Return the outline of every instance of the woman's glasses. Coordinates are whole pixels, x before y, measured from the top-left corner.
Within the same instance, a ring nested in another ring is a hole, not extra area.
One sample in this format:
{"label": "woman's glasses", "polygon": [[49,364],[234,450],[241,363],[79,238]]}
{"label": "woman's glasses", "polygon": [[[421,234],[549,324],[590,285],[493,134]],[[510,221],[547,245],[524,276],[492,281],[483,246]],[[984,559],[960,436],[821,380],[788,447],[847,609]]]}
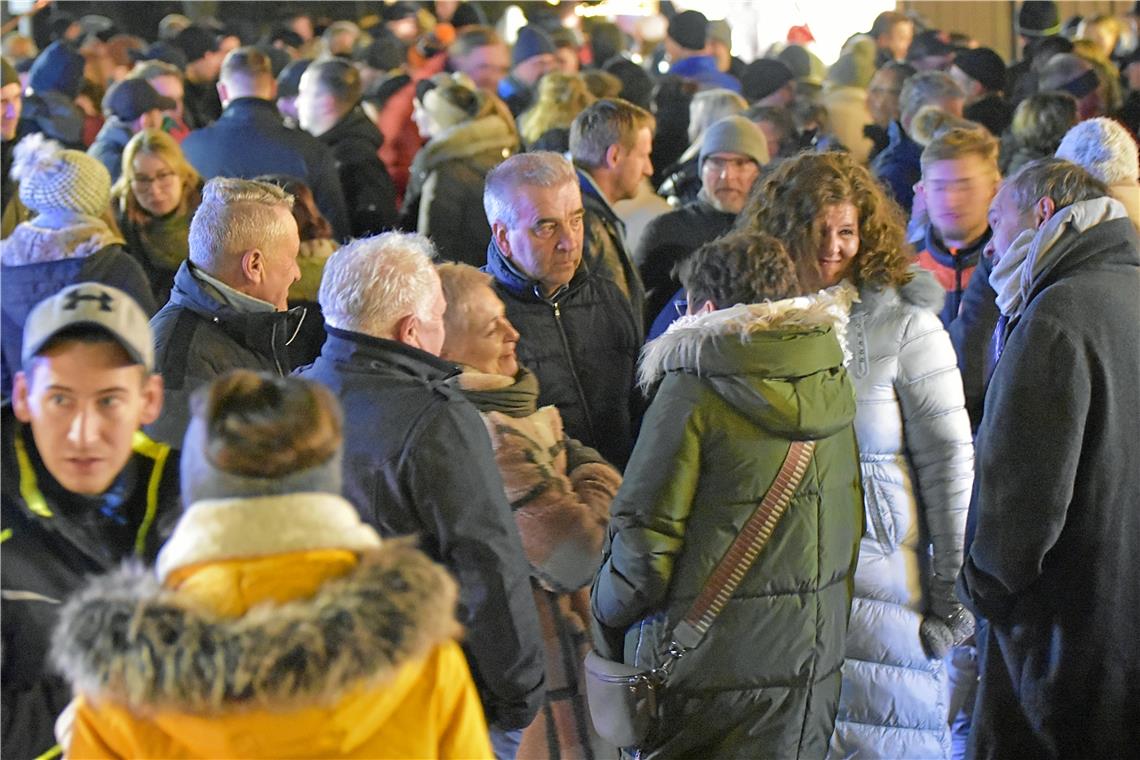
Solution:
{"label": "woman's glasses", "polygon": [[131,185],[137,188],[146,188],[156,183],[163,185],[169,185],[172,180],[178,176],[176,172],[160,172],[153,177],[142,175],[135,175],[131,180]]}

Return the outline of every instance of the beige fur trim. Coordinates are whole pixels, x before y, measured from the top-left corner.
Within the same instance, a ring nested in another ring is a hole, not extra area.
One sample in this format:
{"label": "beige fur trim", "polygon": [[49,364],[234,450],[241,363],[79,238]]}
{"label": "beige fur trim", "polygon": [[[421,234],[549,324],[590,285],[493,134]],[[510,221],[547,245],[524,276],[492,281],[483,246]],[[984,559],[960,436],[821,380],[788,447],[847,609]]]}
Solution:
{"label": "beige fur trim", "polygon": [[461,365],[463,370],[459,377],[460,387],[465,390],[478,391],[496,390],[510,387],[515,384],[516,378],[499,374],[485,373],[466,365]]}

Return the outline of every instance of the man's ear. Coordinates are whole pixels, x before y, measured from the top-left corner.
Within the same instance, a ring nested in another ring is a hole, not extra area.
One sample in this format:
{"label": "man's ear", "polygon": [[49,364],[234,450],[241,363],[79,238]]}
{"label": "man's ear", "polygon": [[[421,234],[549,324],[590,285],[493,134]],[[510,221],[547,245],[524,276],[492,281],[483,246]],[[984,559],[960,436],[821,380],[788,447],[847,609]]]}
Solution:
{"label": "man's ear", "polygon": [[162,376],[156,372],[147,376],[143,382],[142,393],[142,408],[140,414],[140,425],[149,425],[158,419],[162,411],[164,386]]}
{"label": "man's ear", "polygon": [[692,316],[710,313],[716,311],[716,306],[712,300],[708,299],[703,302],[698,308],[694,309],[690,303],[689,308],[689,314]]}
{"label": "man's ear", "polygon": [[497,247],[508,260],[512,258],[509,244],[508,235],[508,230],[505,224],[501,222],[495,222],[492,226],[492,235]]}
{"label": "man's ear", "polygon": [[1056,207],[1053,199],[1046,196],[1041,198],[1035,203],[1033,211],[1035,228],[1039,229],[1044,224],[1056,213]]}
{"label": "man's ear", "polygon": [[242,254],[241,260],[241,268],[243,277],[247,282],[254,283],[259,283],[264,279],[265,273],[265,256],[259,249],[255,248]]}
{"label": "man's ear", "polygon": [[13,378],[13,385],[11,402],[14,415],[20,422],[27,423],[31,422],[31,411],[29,401],[29,381],[25,372],[21,371],[17,371]]}
{"label": "man's ear", "polygon": [[418,335],[419,321],[415,314],[409,314],[396,321],[394,340],[401,343],[418,348],[421,347]]}
{"label": "man's ear", "polygon": [[230,98],[228,94],[228,91],[224,83],[219,79],[216,85],[216,89],[223,107],[229,102]]}
{"label": "man's ear", "polygon": [[612,169],[616,167],[617,163],[620,161],[622,148],[620,144],[615,143],[608,146],[605,152],[604,157],[606,168]]}

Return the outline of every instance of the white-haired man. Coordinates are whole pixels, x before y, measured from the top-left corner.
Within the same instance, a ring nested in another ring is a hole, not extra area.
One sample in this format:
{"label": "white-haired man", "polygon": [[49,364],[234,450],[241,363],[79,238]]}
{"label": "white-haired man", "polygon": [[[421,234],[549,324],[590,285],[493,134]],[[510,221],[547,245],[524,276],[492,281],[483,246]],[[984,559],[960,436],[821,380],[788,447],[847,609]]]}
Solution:
{"label": "white-haired man", "polygon": [[327,385],[339,398],[345,411],[344,494],[383,536],[418,535],[424,550],[450,569],[460,583],[461,621],[466,629],[465,650],[480,693],[497,757],[513,757],[521,732],[534,718],[544,698],[544,668],[541,637],[529,581],[529,571],[484,425],[477,412],[453,382],[459,368],[437,357],[443,345],[446,302],[433,262],[434,248],[425,236],[392,232],[352,241],[327,261],[318,297],[329,333],[318,359],[299,374]]}
{"label": "white-haired man", "polygon": [[299,233],[292,211],[293,197],[271,183],[217,177],[204,185],[202,202],[192,220],[189,233],[189,257],[176,272],[170,300],[152,319],[156,349],[156,364],[166,380],[164,413],[147,430],[152,437],[179,447],[189,421],[189,398],[195,389],[231,369],[244,368],[287,374],[293,367],[313,357],[290,357],[287,350],[305,317],[304,308],[288,311],[288,287],[300,277],[298,265]]}

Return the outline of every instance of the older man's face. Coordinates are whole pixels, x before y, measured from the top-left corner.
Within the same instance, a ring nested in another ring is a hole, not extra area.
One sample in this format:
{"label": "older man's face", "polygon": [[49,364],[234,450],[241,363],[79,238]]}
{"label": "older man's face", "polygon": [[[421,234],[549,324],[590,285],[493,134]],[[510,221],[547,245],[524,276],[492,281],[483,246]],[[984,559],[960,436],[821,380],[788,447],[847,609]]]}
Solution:
{"label": "older man's face", "polygon": [[991,238],[984,251],[985,255],[992,256],[995,264],[1002,258],[1019,235],[1026,230],[1034,228],[1034,218],[1032,210],[1024,211],[1017,208],[1012,193],[1006,188],[1001,188],[990,204],[988,219],[992,234]]}
{"label": "older man's face", "polygon": [[496,222],[493,227],[494,238],[504,256],[526,275],[540,284],[544,293],[548,296],[569,283],[581,263],[584,237],[584,210],[578,185],[572,182],[553,187],[519,186],[514,197],[515,223],[508,227],[504,222]]}
{"label": "older man's face", "polygon": [[702,188],[709,203],[720,211],[738,215],[746,203],[752,188],[760,172],[759,166],[749,157],[738,153],[718,152],[707,156],[701,166],[701,174]]}

